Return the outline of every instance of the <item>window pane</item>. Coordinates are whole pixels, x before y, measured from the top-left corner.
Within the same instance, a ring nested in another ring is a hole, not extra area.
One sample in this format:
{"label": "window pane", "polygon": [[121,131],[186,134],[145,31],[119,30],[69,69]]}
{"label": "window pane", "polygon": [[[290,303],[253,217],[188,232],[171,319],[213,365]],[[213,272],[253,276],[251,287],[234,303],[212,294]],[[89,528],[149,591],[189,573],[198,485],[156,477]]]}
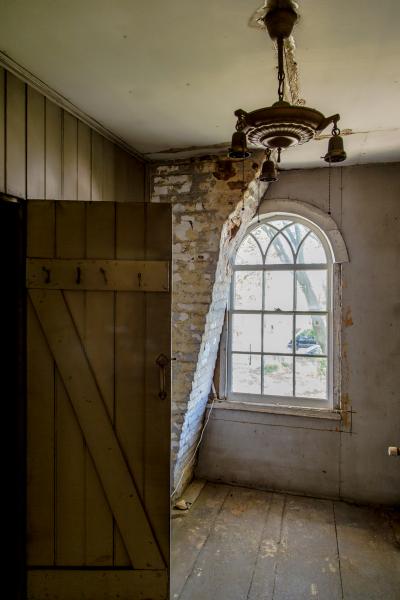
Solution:
{"label": "window pane", "polygon": [[277,233],[276,229],[273,228],[267,225],[263,224],[258,227],[252,231],[252,235],[256,238],[262,249],[262,252],[265,253],[270,242]]}
{"label": "window pane", "polygon": [[268,395],[289,396],[293,396],[293,361],[292,357],[271,356],[264,356],[264,365],[263,369],[264,375],[264,394]]}
{"label": "window pane", "polygon": [[293,310],[293,271],[265,271],[265,310],[271,311],[280,310]]}
{"label": "window pane", "polygon": [[235,271],[234,298],[234,309],[239,310],[262,310],[262,271]]}
{"label": "window pane", "polygon": [[300,248],[297,259],[297,263],[320,264],[325,264],[327,261],[325,251],[319,238],[312,232],[304,241]]}
{"label": "window pane", "polygon": [[239,265],[254,264],[252,265],[262,264],[262,258],[261,253],[256,241],[249,235],[244,239],[244,240],[240,246],[238,251],[236,255],[235,264]]}
{"label": "window pane", "polygon": [[264,352],[283,353],[292,353],[293,324],[293,315],[264,315]]}
{"label": "window pane", "polygon": [[256,355],[232,354],[232,391],[236,393],[244,393],[261,394],[261,355]]}
{"label": "window pane", "polygon": [[281,229],[287,225],[288,225],[292,222],[291,221],[282,219],[276,219],[269,221],[269,223],[278,229]]}
{"label": "window pane", "polygon": [[327,308],[327,270],[321,270],[310,271],[296,271],[297,289],[297,310],[302,311],[325,311]]}
{"label": "window pane", "polygon": [[295,374],[296,380],[296,397],[303,397],[325,399],[327,398],[327,358],[321,358],[297,357],[295,360],[296,364],[296,370]]}
{"label": "window pane", "polygon": [[266,264],[288,264],[293,263],[293,253],[289,244],[282,234],[279,234],[274,240],[268,250],[266,258]]}
{"label": "window pane", "polygon": [[307,233],[309,232],[309,228],[299,223],[295,223],[285,229],[283,233],[290,241],[295,252],[297,252],[297,249]]}
{"label": "window pane", "polygon": [[247,314],[234,314],[232,320],[232,349],[237,351],[254,352],[261,352],[261,315]]}
{"label": "window pane", "polygon": [[296,318],[296,353],[301,354],[312,355],[327,354],[327,320],[326,316],[318,315],[298,315]]}

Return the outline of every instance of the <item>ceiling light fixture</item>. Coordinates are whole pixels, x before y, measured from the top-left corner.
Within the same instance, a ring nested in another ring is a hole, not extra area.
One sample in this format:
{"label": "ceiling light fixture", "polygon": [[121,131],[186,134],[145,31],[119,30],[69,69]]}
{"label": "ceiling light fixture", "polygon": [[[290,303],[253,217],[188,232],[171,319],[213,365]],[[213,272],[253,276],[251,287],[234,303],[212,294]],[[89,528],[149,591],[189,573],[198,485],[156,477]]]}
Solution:
{"label": "ceiling light fixture", "polygon": [[343,146],[343,140],[337,125],[340,118],[339,113],[326,118],[320,111],[305,106],[293,105],[284,100],[285,79],[284,60],[284,40],[290,36],[298,16],[291,0],[271,0],[263,21],[272,40],[276,41],[278,54],[278,101],[271,106],[255,110],[248,113],[240,108],[234,112],[237,117],[236,130],[232,137],[232,144],[229,150],[229,157],[235,159],[243,159],[249,156],[248,144],[254,147],[266,149],[267,157],[267,166],[262,171],[261,176],[263,181],[276,181],[276,171],[271,166],[271,151],[277,151],[277,162],[280,162],[281,151],[287,148],[306,143],[326,128],[329,124],[333,124],[332,136],[329,141],[328,151],[324,157],[325,161],[329,163],[341,162],[347,158]]}

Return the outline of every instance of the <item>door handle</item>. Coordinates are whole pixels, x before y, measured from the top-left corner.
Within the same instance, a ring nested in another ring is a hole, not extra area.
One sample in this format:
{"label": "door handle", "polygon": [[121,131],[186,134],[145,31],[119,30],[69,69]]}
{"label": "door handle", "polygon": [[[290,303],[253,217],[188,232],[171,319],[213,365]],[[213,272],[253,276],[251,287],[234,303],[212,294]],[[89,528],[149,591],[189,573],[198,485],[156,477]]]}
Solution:
{"label": "door handle", "polygon": [[161,400],[165,400],[167,398],[166,383],[166,367],[170,364],[170,359],[166,355],[161,353],[156,359],[156,363],[159,368],[159,391],[158,395]]}

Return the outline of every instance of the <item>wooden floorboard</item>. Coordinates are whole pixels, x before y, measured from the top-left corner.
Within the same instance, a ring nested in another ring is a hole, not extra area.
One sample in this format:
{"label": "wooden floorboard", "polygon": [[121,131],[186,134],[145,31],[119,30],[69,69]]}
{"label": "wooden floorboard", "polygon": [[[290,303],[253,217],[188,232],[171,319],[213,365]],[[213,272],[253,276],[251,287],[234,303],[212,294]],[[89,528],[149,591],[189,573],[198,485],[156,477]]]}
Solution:
{"label": "wooden floorboard", "polygon": [[271,498],[271,494],[256,490],[232,487],[229,491],[205,544],[199,554],[191,573],[186,581],[180,596],[181,600],[213,600],[220,599],[239,600],[246,598],[250,586],[258,553],[266,514]]}
{"label": "wooden floorboard", "polygon": [[310,498],[287,496],[283,518],[282,532],[273,600],[300,600],[304,599],[327,600],[341,600],[342,596],[333,507],[332,501],[326,500],[319,500]]}
{"label": "wooden floorboard", "polygon": [[345,600],[400,600],[400,548],[397,543],[388,515],[383,511],[365,507],[358,507],[335,501],[335,509],[338,537],[338,543]]}
{"label": "wooden floorboard", "polygon": [[173,520],[171,551],[171,600],[178,599],[182,589],[192,570],[200,552],[207,540],[215,521],[228,494],[230,488],[225,486],[211,484],[207,484],[203,489],[200,496],[188,514]]}
{"label": "wooden floorboard", "polygon": [[344,503],[260,491],[207,483],[192,508],[184,518],[173,520],[171,590],[171,600],[400,600],[400,550],[393,527],[393,516],[386,511],[354,506]]}
{"label": "wooden floorboard", "polygon": [[285,495],[273,494],[270,504],[269,509],[266,514],[265,522],[258,554],[252,579],[248,594],[248,600],[272,600],[276,581],[280,545],[282,536],[283,524],[283,514],[285,509],[286,499]]}

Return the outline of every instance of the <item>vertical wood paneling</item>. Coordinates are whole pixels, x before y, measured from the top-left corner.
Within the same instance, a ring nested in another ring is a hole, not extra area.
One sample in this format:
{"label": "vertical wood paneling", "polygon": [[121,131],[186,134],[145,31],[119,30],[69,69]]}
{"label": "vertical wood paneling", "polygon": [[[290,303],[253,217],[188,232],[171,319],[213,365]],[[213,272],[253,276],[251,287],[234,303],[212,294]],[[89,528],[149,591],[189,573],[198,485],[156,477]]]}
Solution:
{"label": "vertical wood paneling", "polygon": [[120,202],[129,202],[128,183],[128,158],[123,150],[115,146],[114,157],[114,165],[115,187],[115,201]]}
{"label": "vertical wood paneling", "polygon": [[127,181],[128,189],[127,193],[129,202],[145,202],[145,175],[143,166],[138,163],[133,156],[128,156],[128,177]]}
{"label": "vertical wood paneling", "polygon": [[108,140],[103,139],[103,200],[108,201],[116,201],[115,192],[114,160],[115,147],[113,143]]}
{"label": "vertical wood paneling", "polygon": [[62,177],[62,198],[65,200],[76,200],[78,196],[78,122],[76,118],[64,111],[63,114],[63,149],[62,154],[63,158]]}
{"label": "vertical wood paneling", "polygon": [[[171,396],[170,368],[167,368],[167,398],[162,402],[158,396],[159,390],[158,368],[155,362],[160,352],[171,358],[171,333],[170,329],[171,317],[171,294],[146,293],[146,336],[145,357],[146,365],[145,384],[146,388],[145,407],[145,478],[144,497],[146,508],[154,529],[157,533],[160,546],[167,564],[169,560],[169,520],[164,518],[170,504],[169,487]],[[146,260],[171,260],[171,246],[172,232],[171,205],[156,205],[146,204]]]}
{"label": "vertical wood paneling", "polygon": [[115,190],[115,200],[119,202],[145,202],[144,174],[144,169],[143,165],[139,165],[137,161],[132,157],[119,148],[115,147],[114,152],[114,168]]}
{"label": "vertical wood paneling", "polygon": [[5,192],[5,73],[4,69],[0,66],[0,192]]}
{"label": "vertical wood paneling", "polygon": [[96,132],[92,132],[92,201],[99,201],[103,200],[103,169],[104,165],[103,158],[103,147],[104,139]]}
{"label": "vertical wood paneling", "polygon": [[[27,561],[29,565],[54,565],[54,541],[55,531],[54,490],[55,486],[54,459],[54,363],[36,315],[29,302],[27,318],[27,473],[28,477],[27,496]],[[54,205],[38,202],[28,205],[28,227],[27,250],[28,256],[52,257],[54,252]]]}
{"label": "vertical wood paneling", "polygon": [[[125,453],[139,493],[143,499],[144,459],[144,436],[143,427],[145,406],[144,381],[145,302],[145,293],[128,293],[118,292],[116,300],[115,333],[115,425],[117,434]],[[119,204],[117,208],[116,225],[116,259],[144,259],[144,238],[145,230],[143,205]],[[116,564],[121,565],[127,564],[127,555],[118,533],[116,541]]]}
{"label": "vertical wood paneling", "polygon": [[[85,482],[86,450],[82,434],[58,371],[56,377],[56,429],[57,433],[56,480],[56,564],[62,566],[84,564],[85,554]],[[59,202],[56,207],[56,258],[82,258],[85,253],[85,204],[70,204],[66,202]],[[83,338],[84,328],[85,292],[64,292],[65,298],[81,337]]]}
{"label": "vertical wood paneling", "polygon": [[126,202],[141,202],[145,201],[144,178],[144,166],[134,158],[43,96],[10,73],[0,67],[0,190],[18,196],[32,199],[67,200],[100,200]]}
{"label": "vertical wood paneling", "polygon": [[45,100],[43,96],[28,86],[27,91],[27,199],[45,199]]}
{"label": "vertical wood paneling", "polygon": [[6,85],[6,191],[8,194],[15,195],[22,198],[26,198],[26,85],[11,74],[7,72]]}
{"label": "vertical wood paneling", "polygon": [[46,199],[58,200],[61,199],[62,145],[62,113],[61,109],[47,99],[45,101],[45,195]]}
{"label": "vertical wood paneling", "polygon": [[[85,344],[88,357],[91,363],[111,421],[114,422],[114,300],[115,294],[110,292],[86,292],[86,303]],[[113,565],[114,539],[113,535],[114,527],[112,515],[90,455],[87,451],[86,456],[86,564],[93,565]],[[114,204],[108,203],[89,203],[86,208],[86,252],[87,258],[114,258],[115,210]]]}
{"label": "vertical wood paneling", "polygon": [[91,199],[91,132],[89,127],[85,124],[78,121],[78,132],[77,130],[78,139],[77,143],[78,157],[77,171],[78,185],[77,199],[87,201]]}

